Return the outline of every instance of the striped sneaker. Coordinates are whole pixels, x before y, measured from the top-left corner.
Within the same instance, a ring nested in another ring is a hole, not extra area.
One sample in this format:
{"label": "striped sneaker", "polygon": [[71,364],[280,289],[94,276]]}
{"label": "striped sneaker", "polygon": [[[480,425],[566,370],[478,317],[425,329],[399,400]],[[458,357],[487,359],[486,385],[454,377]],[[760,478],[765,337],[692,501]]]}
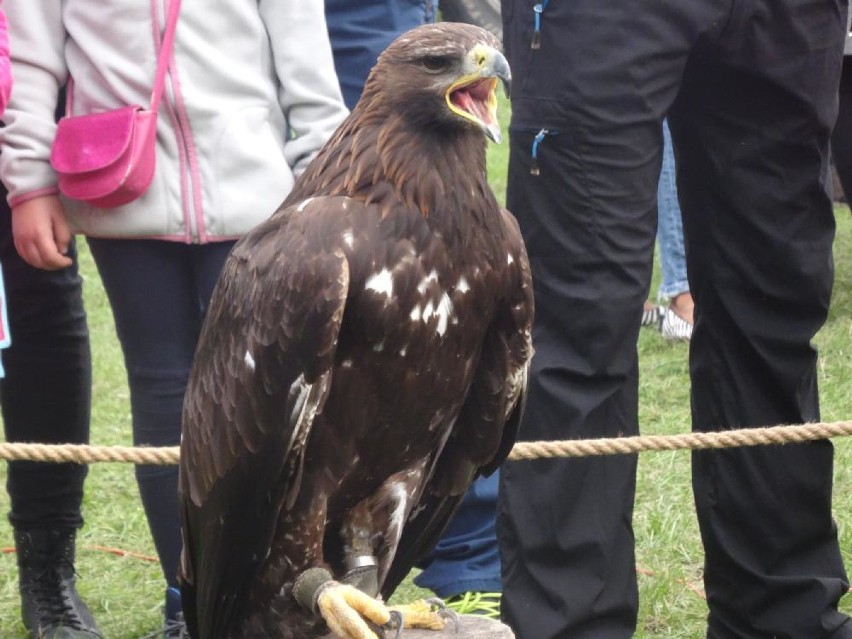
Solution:
{"label": "striped sneaker", "polygon": [[693,329],[693,325],[675,313],[670,307],[663,312],[660,324],[660,332],[663,338],[669,340],[690,341]]}
{"label": "striped sneaker", "polygon": [[500,608],[502,593],[498,592],[488,592],[468,591],[451,597],[445,600],[447,608],[454,611],[460,615],[477,615],[498,620],[500,616]]}
{"label": "striped sneaker", "polygon": [[643,327],[650,326],[659,326],[660,321],[664,311],[662,307],[657,305],[653,305],[648,302],[647,301],[644,307],[640,325]]}

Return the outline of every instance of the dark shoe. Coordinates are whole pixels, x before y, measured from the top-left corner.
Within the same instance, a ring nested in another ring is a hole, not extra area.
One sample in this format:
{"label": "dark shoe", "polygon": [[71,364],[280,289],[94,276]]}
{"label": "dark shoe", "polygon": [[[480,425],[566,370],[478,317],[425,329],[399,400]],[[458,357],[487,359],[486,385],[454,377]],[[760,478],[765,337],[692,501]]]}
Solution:
{"label": "dark shoe", "polygon": [[32,639],[97,639],[101,637],[91,613],[76,591],[74,563],[75,555],[75,530],[14,530],[16,544],[23,623],[30,632]]}
{"label": "dark shoe", "polygon": [[445,602],[447,608],[454,611],[460,615],[477,615],[494,619],[499,619],[502,593],[498,592],[487,592],[469,591],[447,598]]}
{"label": "dark shoe", "polygon": [[165,607],[165,619],[163,635],[166,639],[190,639],[183,616],[180,590],[174,587],[169,587],[166,592]]}

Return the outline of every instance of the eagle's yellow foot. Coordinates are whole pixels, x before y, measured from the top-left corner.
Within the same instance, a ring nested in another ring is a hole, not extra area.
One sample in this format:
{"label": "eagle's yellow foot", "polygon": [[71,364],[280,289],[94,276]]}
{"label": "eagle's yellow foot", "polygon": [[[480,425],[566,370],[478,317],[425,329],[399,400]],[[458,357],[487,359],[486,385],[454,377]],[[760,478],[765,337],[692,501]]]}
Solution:
{"label": "eagle's yellow foot", "polygon": [[378,626],[383,626],[391,620],[391,614],[387,607],[380,601],[351,586],[334,581],[330,581],[323,584],[317,595],[316,604],[318,610],[335,636],[341,639],[378,639],[377,635],[363,619],[369,620]]}
{"label": "eagle's yellow foot", "polygon": [[435,630],[442,630],[448,621],[452,620],[457,633],[459,626],[459,619],[457,613],[447,608],[442,600],[435,598],[417,600],[408,604],[391,606],[389,611],[401,613],[405,627]]}

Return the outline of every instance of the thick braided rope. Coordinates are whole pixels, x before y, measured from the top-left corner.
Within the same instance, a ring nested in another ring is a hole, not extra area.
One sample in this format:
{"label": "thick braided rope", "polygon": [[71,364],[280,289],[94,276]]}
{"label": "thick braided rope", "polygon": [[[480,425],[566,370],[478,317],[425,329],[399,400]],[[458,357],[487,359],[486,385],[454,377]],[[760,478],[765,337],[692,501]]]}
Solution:
{"label": "thick braided rope", "polygon": [[575,457],[638,453],[650,451],[693,450],[715,449],[762,445],[773,445],[804,442],[852,434],[852,421],[828,423],[814,423],[799,425],[785,425],[701,433],[697,432],[665,436],[641,436],[618,438],[554,441],[519,442],[513,447],[509,460],[527,460],[560,457]]}
{"label": "thick braided rope", "polygon": [[[663,436],[644,436],[577,440],[522,442],[516,443],[509,456],[509,460],[528,460],[561,457],[577,457],[640,453],[651,451],[696,450],[796,443],[852,435],[852,421],[828,423],[813,423],[801,425],[789,425],[700,433],[691,433]],[[151,448],[137,447],[73,445],[53,445],[26,443],[0,443],[0,459],[10,461],[71,462],[85,464],[109,462],[161,465],[177,464],[179,457],[179,447]]]}
{"label": "thick braided rope", "polygon": [[119,462],[140,464],[167,465],[177,464],[179,457],[179,447],[156,448],[152,447],[97,446],[68,444],[53,445],[30,443],[0,443],[0,459],[11,461],[32,461],[62,463],[71,462],[86,464],[101,462]]}

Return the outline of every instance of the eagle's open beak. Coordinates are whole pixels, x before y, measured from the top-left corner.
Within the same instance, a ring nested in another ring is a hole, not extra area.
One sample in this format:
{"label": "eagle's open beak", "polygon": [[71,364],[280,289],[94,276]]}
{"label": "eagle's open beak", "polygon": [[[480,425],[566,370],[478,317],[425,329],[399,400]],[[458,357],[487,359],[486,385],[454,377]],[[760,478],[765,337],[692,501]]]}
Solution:
{"label": "eagle's open beak", "polygon": [[446,93],[447,104],[451,111],[464,118],[472,121],[480,127],[488,138],[497,143],[502,140],[502,135],[497,117],[497,103],[496,90],[498,79],[502,81],[507,96],[510,88],[511,76],[509,65],[506,59],[499,51],[487,45],[479,44],[470,51],[465,62],[465,73],[452,84]]}

